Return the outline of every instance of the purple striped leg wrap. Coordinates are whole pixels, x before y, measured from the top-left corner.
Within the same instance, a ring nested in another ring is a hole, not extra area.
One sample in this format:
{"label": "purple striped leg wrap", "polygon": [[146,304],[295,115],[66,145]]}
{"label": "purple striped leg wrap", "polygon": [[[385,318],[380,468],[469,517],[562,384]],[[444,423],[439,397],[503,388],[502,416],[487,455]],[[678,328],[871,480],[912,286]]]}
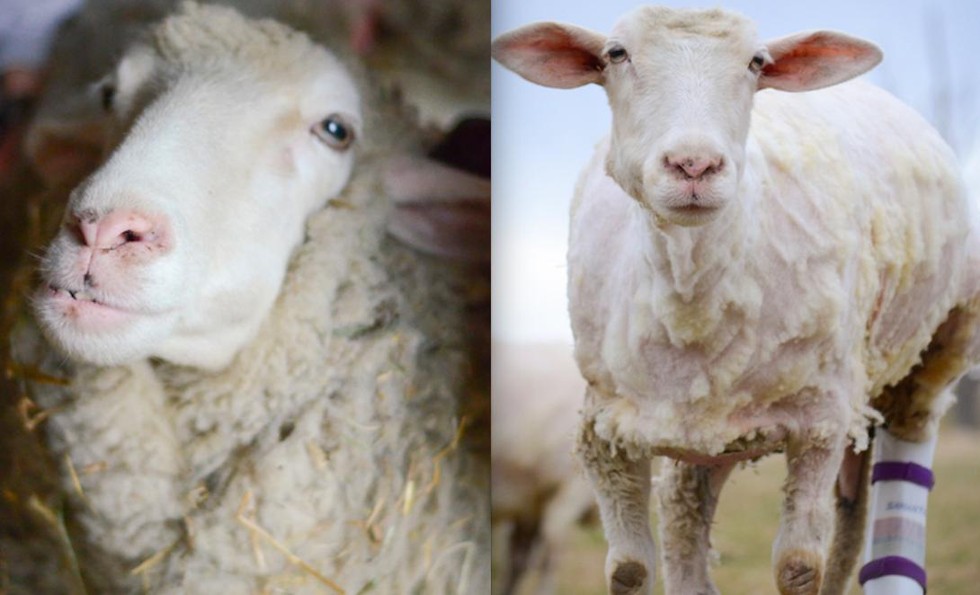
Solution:
{"label": "purple striped leg wrap", "polygon": [[887,556],[869,562],[863,566],[859,573],[859,582],[862,586],[868,581],[887,576],[903,576],[915,580],[926,592],[926,570],[913,561],[900,556]]}
{"label": "purple striped leg wrap", "polygon": [[933,473],[929,468],[910,462],[885,461],[874,464],[872,474],[872,483],[883,481],[904,481],[912,483],[931,490],[935,482]]}
{"label": "purple striped leg wrap", "polygon": [[[862,567],[859,573],[859,583],[862,585],[868,581],[887,576],[904,576],[917,582],[925,592],[927,579],[926,570],[913,561],[901,556],[887,556],[869,562]],[[922,487],[931,490],[935,483],[933,472],[929,468],[910,462],[887,461],[874,464],[872,475],[872,484],[881,481],[905,481]]]}

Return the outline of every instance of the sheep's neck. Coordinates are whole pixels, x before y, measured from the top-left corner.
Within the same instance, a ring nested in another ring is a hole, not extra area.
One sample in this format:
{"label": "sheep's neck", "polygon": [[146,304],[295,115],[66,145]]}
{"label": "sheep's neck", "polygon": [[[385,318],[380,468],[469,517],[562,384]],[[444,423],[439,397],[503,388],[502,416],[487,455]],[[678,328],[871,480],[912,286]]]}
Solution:
{"label": "sheep's neck", "polygon": [[736,204],[732,204],[712,222],[698,227],[682,227],[657,221],[654,215],[646,214],[645,226],[649,235],[647,261],[653,270],[653,299],[671,342],[678,347],[705,342],[714,336],[725,317],[739,316],[744,318],[749,302],[756,302],[745,290],[746,256],[754,240],[754,234],[748,225],[746,209],[736,200]]}

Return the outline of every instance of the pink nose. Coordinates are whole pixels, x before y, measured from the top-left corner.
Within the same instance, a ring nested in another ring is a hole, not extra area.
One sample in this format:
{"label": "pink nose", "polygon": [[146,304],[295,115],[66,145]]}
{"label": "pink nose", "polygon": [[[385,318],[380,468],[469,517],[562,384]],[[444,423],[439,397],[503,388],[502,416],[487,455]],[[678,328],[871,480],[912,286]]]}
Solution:
{"label": "pink nose", "polygon": [[157,218],[126,210],[116,210],[98,218],[88,213],[76,214],[75,220],[81,233],[82,239],[87,246],[98,249],[111,250],[127,244],[149,243],[156,244],[163,244],[167,242],[165,224]]}
{"label": "pink nose", "polygon": [[685,178],[697,180],[702,177],[716,172],[720,170],[723,164],[723,159],[719,156],[687,155],[667,155],[665,158],[665,167],[677,173]]}

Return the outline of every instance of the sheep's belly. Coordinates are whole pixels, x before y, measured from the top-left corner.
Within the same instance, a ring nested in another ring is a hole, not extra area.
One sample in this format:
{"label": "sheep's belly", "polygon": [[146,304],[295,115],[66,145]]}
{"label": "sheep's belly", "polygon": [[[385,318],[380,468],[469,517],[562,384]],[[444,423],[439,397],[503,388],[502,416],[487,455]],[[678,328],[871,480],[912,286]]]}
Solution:
{"label": "sheep's belly", "polygon": [[776,392],[755,395],[751,392],[738,391],[722,396],[709,396],[693,401],[678,401],[648,397],[642,398],[591,391],[586,401],[584,416],[593,421],[598,436],[635,456],[665,456],[702,464],[730,462],[755,458],[782,449],[788,435],[804,432],[815,440],[825,439],[829,441],[854,425],[854,431],[863,428],[866,422],[863,398],[854,399],[840,391],[819,391],[809,388],[796,393],[782,394]]}
{"label": "sheep's belly", "polygon": [[765,435],[758,435],[753,439],[740,439],[727,445],[722,453],[715,455],[707,455],[700,452],[679,448],[667,448],[655,449],[650,453],[693,464],[702,465],[714,465],[731,464],[749,460],[755,460],[770,453],[782,451],[785,446],[786,432],[778,429]]}

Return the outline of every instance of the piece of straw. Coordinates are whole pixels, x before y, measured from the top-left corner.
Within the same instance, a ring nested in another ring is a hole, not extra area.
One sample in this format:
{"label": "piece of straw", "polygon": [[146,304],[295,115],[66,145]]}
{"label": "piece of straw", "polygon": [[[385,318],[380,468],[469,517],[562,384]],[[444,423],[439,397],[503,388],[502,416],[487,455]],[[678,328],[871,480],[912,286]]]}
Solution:
{"label": "piece of straw", "polygon": [[237,521],[253,532],[261,537],[282,554],[293,564],[300,568],[340,595],[346,595],[345,590],[336,583],[319,572],[308,563],[294,554],[285,546],[264,529],[244,514],[246,508],[251,499],[251,491],[245,493],[236,517]]}

